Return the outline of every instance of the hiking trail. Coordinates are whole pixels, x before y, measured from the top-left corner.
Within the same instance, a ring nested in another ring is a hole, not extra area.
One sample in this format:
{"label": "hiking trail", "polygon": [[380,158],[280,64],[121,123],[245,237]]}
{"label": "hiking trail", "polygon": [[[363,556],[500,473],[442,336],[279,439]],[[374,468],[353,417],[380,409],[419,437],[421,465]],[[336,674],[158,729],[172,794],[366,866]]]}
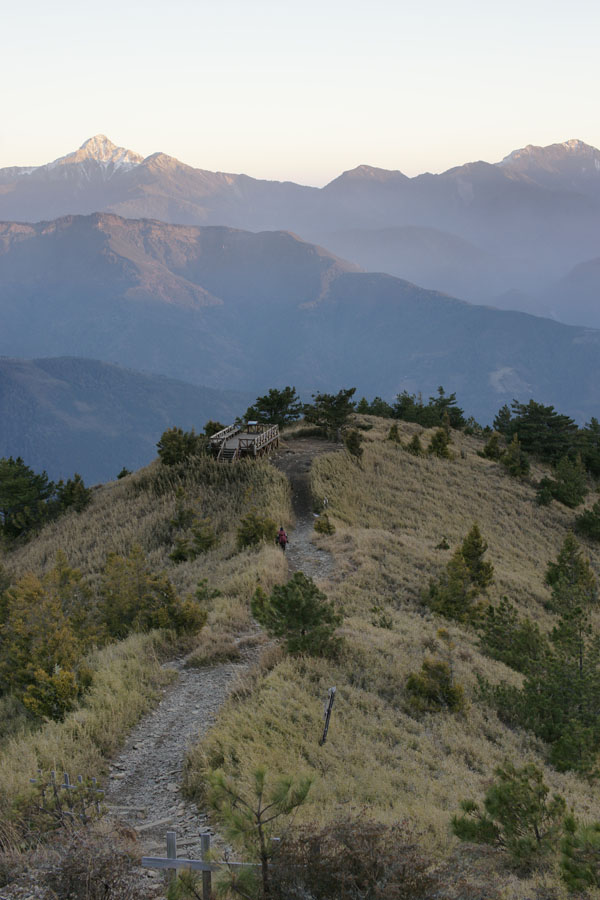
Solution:
{"label": "hiking trail", "polygon": [[[130,734],[120,753],[112,762],[106,786],[105,804],[114,818],[135,830],[142,855],[165,856],[167,829],[176,831],[178,856],[201,858],[201,833],[214,834],[209,824],[207,814],[198,810],[195,803],[184,798],[181,793],[182,772],[187,750],[210,728],[236,679],[256,660],[259,651],[255,647],[243,651],[240,661],[202,668],[186,668],[184,657],[172,660],[164,666],[173,670],[177,677],[163,692],[163,698],[157,707],[140,721]],[[332,575],[333,563],[330,554],[312,545],[314,522],[309,476],[312,461],[317,454],[339,450],[339,445],[321,440],[301,438],[285,444],[272,458],[272,464],[290,479],[295,526],[289,528],[290,542],[286,554],[290,575],[298,569],[318,581]],[[140,876],[147,881],[148,897],[164,896],[164,881],[159,870],[140,869]]]}

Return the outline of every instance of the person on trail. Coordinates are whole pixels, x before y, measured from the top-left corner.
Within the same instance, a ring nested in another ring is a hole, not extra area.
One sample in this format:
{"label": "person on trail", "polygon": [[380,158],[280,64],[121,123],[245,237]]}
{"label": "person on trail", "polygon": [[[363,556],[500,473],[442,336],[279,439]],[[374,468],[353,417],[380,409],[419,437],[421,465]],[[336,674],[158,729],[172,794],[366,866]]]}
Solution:
{"label": "person on trail", "polygon": [[284,553],[285,553],[286,546],[288,542],[288,537],[282,525],[280,528],[277,534],[276,541],[279,545]]}

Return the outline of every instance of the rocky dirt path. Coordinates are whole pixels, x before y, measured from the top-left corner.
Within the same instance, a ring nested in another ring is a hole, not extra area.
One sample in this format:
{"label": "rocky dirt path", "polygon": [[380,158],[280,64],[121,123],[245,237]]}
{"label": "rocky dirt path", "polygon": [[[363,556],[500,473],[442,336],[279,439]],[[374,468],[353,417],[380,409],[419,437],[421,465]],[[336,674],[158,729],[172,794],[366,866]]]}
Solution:
{"label": "rocky dirt path", "polygon": [[[183,765],[188,748],[209,729],[235,680],[255,659],[258,651],[246,650],[239,662],[198,669],[186,668],[184,659],[176,659],[167,664],[177,675],[157,708],[142,720],[130,735],[120,754],[112,763],[105,801],[111,815],[135,830],[143,855],[166,855],[166,830],[175,830],[177,837],[178,855],[200,859],[201,847],[200,836],[204,833],[213,834],[205,814],[199,813],[195,803],[185,800],[180,793]],[[319,440],[297,439],[288,443],[272,459],[273,464],[290,479],[295,525],[290,531],[290,544],[287,555],[290,572],[301,570],[318,581],[332,574],[333,564],[330,554],[315,547],[311,540],[314,534],[314,520],[308,474],[314,457],[321,453],[339,449],[339,445]],[[157,870],[142,869],[139,875],[147,880],[148,897],[162,896],[164,892],[162,876]]]}
{"label": "rocky dirt path", "polygon": [[298,438],[287,443],[272,459],[273,464],[289,478],[292,492],[292,505],[295,518],[295,526],[289,530],[289,545],[286,551],[290,573],[300,570],[317,580],[329,577],[333,571],[333,560],[329,553],[316,547],[313,543],[315,518],[313,514],[309,473],[314,458],[321,453],[339,451],[343,445],[318,439]]}

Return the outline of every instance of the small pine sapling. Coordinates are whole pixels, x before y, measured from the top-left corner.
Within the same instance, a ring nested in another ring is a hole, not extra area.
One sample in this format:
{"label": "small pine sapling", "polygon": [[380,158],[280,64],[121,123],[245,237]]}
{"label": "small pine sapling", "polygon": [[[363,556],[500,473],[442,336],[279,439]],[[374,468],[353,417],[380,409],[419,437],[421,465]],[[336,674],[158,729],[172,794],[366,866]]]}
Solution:
{"label": "small pine sapling", "polygon": [[431,455],[437,456],[438,458],[453,459],[453,454],[449,447],[451,440],[449,433],[444,427],[440,427],[435,431],[430,440],[427,452]]}
{"label": "small pine sapling", "polygon": [[271,636],[283,638],[289,653],[295,654],[306,653],[319,656],[330,655],[336,652],[340,641],[334,638],[335,629],[341,624],[342,617],[333,604],[317,587],[312,579],[301,572],[296,572],[286,584],[274,586],[269,598],[261,588],[257,588],[251,603],[252,614]]}
{"label": "small pine sapling", "polygon": [[496,845],[507,853],[514,864],[519,868],[527,870],[548,860],[555,854],[561,835],[566,809],[565,799],[556,793],[549,799],[549,788],[544,784],[542,771],[530,763],[518,770],[510,761],[495,770],[496,779],[488,789],[484,799],[483,809],[472,800],[463,801],[461,805],[464,815],[452,818],[452,829],[455,835],[464,841]]}
{"label": "small pine sapling", "polygon": [[424,452],[423,447],[420,440],[419,434],[414,434],[410,441],[404,446],[404,449],[411,454],[415,456],[423,456]]}
{"label": "small pine sapling", "polygon": [[[313,781],[308,777],[295,779],[291,776],[281,776],[269,786],[265,767],[259,767],[253,773],[251,787],[246,788],[220,770],[212,771],[208,777],[210,787],[208,800],[221,823],[225,837],[232,842],[241,844],[248,855],[259,861],[262,895],[265,899],[271,896],[270,883],[270,867],[272,858],[277,849],[277,842],[273,840],[273,836],[281,837],[291,823],[294,813],[306,800]],[[240,887],[247,897],[252,897],[254,874],[252,870],[242,870],[240,876],[230,873],[228,886],[235,893],[241,893],[231,882],[232,878],[241,878]]]}

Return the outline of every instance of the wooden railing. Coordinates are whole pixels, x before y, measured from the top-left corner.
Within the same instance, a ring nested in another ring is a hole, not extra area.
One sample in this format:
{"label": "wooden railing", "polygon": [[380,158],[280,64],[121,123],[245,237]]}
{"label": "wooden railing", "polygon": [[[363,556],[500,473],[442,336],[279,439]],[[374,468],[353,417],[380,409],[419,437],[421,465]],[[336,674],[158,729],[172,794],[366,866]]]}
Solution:
{"label": "wooden railing", "polygon": [[240,439],[239,443],[240,448],[253,449],[254,453],[263,447],[271,443],[279,437],[279,429],[278,425],[274,425],[265,431],[256,435],[256,436],[251,439]]}
{"label": "wooden railing", "polygon": [[240,427],[234,424],[233,424],[212,435],[210,438],[210,442],[213,443],[221,442],[227,440],[227,439],[240,431]]}

